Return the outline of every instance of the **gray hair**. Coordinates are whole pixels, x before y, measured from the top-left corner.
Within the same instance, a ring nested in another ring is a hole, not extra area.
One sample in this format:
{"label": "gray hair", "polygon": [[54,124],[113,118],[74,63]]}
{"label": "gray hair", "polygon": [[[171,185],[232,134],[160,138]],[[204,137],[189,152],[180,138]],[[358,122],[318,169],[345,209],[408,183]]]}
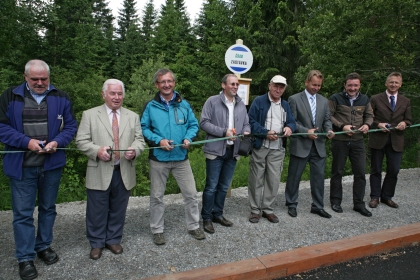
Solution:
{"label": "gray hair", "polygon": [[163,69],[160,69],[155,73],[153,79],[155,84],[156,83],[158,82],[158,78],[161,76],[165,75],[165,74],[169,73],[171,74],[174,81],[176,80],[175,77],[174,73],[170,70],[165,68],[161,68]]}
{"label": "gray hair", "polygon": [[226,84],[229,77],[236,77],[236,78],[238,77],[234,74],[226,74],[222,79],[222,83],[225,84]]}
{"label": "gray hair", "polygon": [[109,79],[105,81],[102,88],[102,90],[105,94],[107,92],[109,84],[110,85],[121,85],[123,93],[123,98],[125,95],[125,90],[124,83],[121,81],[117,79]]}
{"label": "gray hair", "polygon": [[402,82],[402,74],[399,72],[393,72],[391,73],[387,76],[387,77],[386,81],[390,80],[388,79],[394,76],[396,77],[400,77]]}
{"label": "gray hair", "polygon": [[35,59],[27,62],[25,66],[25,75],[28,75],[30,70],[36,68],[34,69],[43,70],[47,70],[48,74],[49,77],[50,73],[50,69],[47,63],[41,60]]}

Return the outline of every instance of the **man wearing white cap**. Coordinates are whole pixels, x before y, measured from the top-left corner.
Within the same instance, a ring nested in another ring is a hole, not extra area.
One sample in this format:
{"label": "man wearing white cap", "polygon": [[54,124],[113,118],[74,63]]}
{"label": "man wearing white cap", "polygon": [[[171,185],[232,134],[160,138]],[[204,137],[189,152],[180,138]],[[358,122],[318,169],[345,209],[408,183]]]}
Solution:
{"label": "man wearing white cap", "polygon": [[276,75],[271,80],[268,86],[270,92],[256,98],[251,105],[249,112],[249,119],[251,127],[251,133],[255,135],[256,139],[253,144],[252,155],[250,161],[250,170],[248,182],[248,191],[250,202],[251,213],[249,219],[250,223],[258,223],[260,218],[260,214],[274,224],[280,222],[273,212],[273,203],[278,192],[285,151],[282,137],[289,137],[295,129],[296,125],[295,120],[288,103],[281,98],[287,86],[286,78],[280,75]]}

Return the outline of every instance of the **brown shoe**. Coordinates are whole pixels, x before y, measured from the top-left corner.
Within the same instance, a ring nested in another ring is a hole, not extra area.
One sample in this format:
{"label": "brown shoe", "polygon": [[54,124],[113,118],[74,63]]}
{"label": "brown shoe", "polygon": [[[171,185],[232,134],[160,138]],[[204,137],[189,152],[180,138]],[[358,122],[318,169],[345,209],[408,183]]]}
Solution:
{"label": "brown shoe", "polygon": [[90,258],[94,260],[96,260],[100,258],[102,254],[102,248],[92,248],[90,252]]}
{"label": "brown shoe", "polygon": [[397,204],[390,199],[388,200],[389,199],[385,199],[381,198],[381,202],[389,206],[390,207],[394,208],[398,208],[399,207],[398,204]]}
{"label": "brown shoe", "polygon": [[379,199],[377,199],[373,198],[369,203],[369,207],[371,208],[375,208],[377,207],[379,203]]}
{"label": "brown shoe", "polygon": [[258,223],[260,218],[260,216],[261,215],[257,214],[251,212],[249,219],[250,222],[253,223]]}
{"label": "brown shoe", "polygon": [[105,247],[111,251],[112,253],[117,254],[121,254],[123,251],[123,249],[121,245],[120,244],[116,244],[108,245],[110,244],[105,244]]}
{"label": "brown shoe", "polygon": [[267,213],[263,211],[262,213],[262,217],[266,218],[272,223],[278,223],[279,221],[278,217],[274,214],[273,213],[269,214],[267,214]]}

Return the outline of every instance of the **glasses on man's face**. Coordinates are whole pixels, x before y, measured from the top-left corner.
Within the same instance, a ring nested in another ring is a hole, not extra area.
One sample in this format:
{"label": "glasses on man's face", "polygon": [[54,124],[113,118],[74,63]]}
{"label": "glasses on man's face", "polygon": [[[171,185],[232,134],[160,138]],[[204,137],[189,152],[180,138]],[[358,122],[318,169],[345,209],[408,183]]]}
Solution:
{"label": "glasses on man's face", "polygon": [[228,85],[233,86],[237,86],[238,88],[239,84],[240,83],[231,83]]}
{"label": "glasses on man's face", "polygon": [[155,82],[159,84],[162,85],[169,84],[173,84],[174,80],[164,80],[159,82]]}

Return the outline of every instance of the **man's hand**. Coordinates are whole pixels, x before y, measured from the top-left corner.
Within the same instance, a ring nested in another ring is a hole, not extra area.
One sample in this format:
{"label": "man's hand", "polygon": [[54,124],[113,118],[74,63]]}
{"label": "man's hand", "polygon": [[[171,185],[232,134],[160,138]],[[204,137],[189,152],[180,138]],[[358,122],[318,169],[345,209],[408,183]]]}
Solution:
{"label": "man's hand", "polygon": [[128,146],[127,151],[124,152],[124,155],[125,159],[129,160],[133,160],[131,159],[135,158],[136,154],[136,151],[133,149],[135,148],[129,147]]}
{"label": "man's hand", "polygon": [[266,138],[271,141],[274,141],[278,139],[278,137],[277,132],[276,132],[272,130],[268,131]]}
{"label": "man's hand", "polygon": [[355,133],[351,131],[354,130],[355,127],[351,125],[346,125],[343,127],[343,131],[350,131],[346,133],[347,135],[351,136]]}
{"label": "man's hand", "polygon": [[40,154],[45,153],[55,153],[56,151],[57,146],[58,148],[58,143],[56,141],[52,141],[50,142],[46,145],[45,146],[42,150],[39,151]]}
{"label": "man's hand", "polygon": [[308,138],[314,140],[318,138],[318,136],[314,133],[316,132],[318,128],[311,128],[313,129],[309,129],[307,133],[308,133]]}
{"label": "man's hand", "polygon": [[395,128],[402,131],[403,130],[405,130],[407,126],[405,122],[400,122]]}
{"label": "man's hand", "polygon": [[[236,131],[235,128],[230,128],[232,129],[228,129],[226,132],[225,138],[226,137],[231,137],[235,135],[236,135]],[[231,138],[232,139],[229,139],[233,141],[237,139],[235,138]]]}
{"label": "man's hand", "polygon": [[387,128],[388,123],[379,123],[378,126],[378,128],[383,129],[382,132],[386,133],[389,132],[388,126]]}
{"label": "man's hand", "polygon": [[28,148],[30,151],[37,152],[41,152],[41,151],[44,147],[43,148],[45,141],[35,140],[37,139],[31,139],[28,144]]}
{"label": "man's hand", "polygon": [[330,129],[327,133],[327,137],[328,139],[332,139],[335,135],[335,133],[331,130]]}
{"label": "man's hand", "polygon": [[183,144],[182,148],[188,149],[189,148],[189,144],[190,144],[189,140],[185,139],[183,140]]}
{"label": "man's hand", "polygon": [[162,150],[170,151],[171,150],[174,148],[171,144],[173,141],[174,140],[162,139],[159,143],[160,147],[162,147]]}
{"label": "man's hand", "polygon": [[365,134],[368,133],[369,129],[369,126],[365,124],[363,125],[357,130]]}
{"label": "man's hand", "polygon": [[105,161],[110,161],[111,159],[111,155],[108,151],[112,148],[109,146],[101,146],[99,150],[98,151],[97,156],[100,160]]}
{"label": "man's hand", "polygon": [[292,131],[289,127],[285,126],[287,127],[284,127],[283,132],[285,134],[282,134],[286,137],[289,137],[292,133]]}

